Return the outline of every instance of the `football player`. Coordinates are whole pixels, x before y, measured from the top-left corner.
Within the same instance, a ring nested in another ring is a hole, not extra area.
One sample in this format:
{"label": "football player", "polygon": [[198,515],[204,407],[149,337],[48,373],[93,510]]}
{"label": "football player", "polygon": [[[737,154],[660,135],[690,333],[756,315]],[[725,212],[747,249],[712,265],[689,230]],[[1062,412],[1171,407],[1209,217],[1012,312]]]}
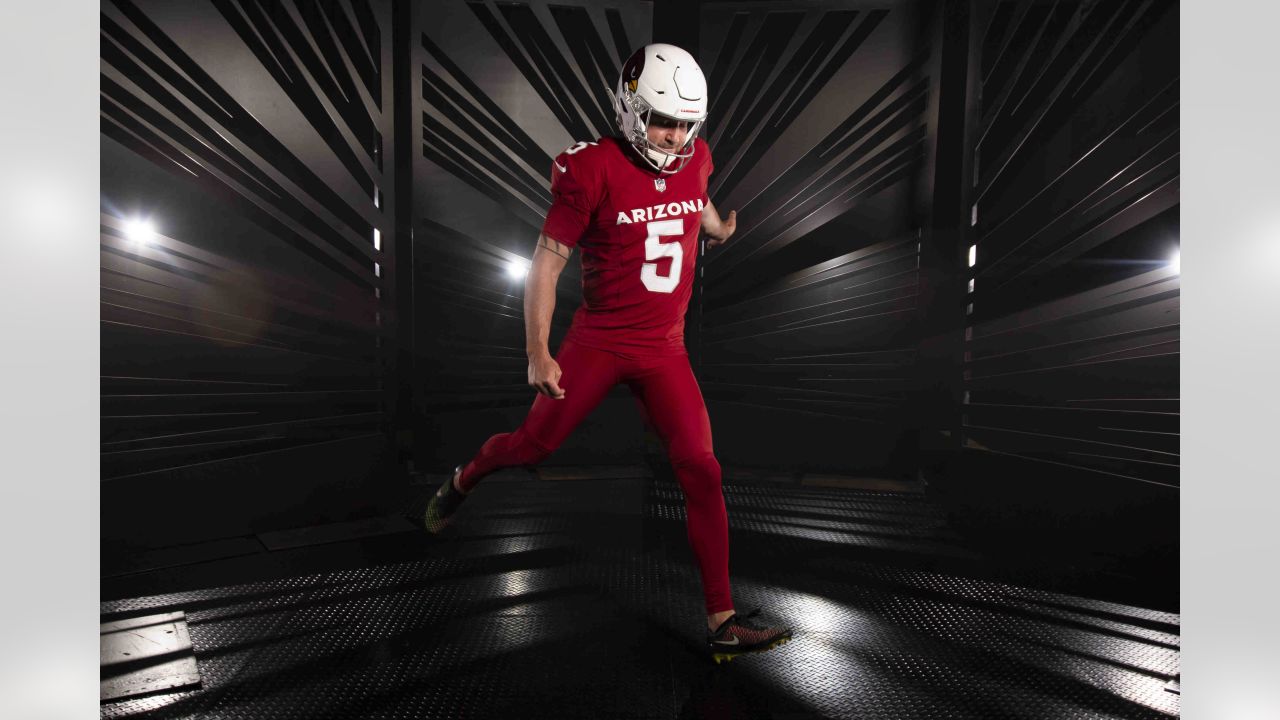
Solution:
{"label": "football player", "polygon": [[[538,393],[526,419],[514,432],[491,436],[471,461],[459,467],[433,497],[424,518],[428,531],[439,532],[480,479],[503,467],[536,465],[556,449],[617,383],[626,383],[637,400],[642,414],[663,441],[685,497],[688,538],[697,560],[704,588],[709,648],[718,662],[741,653],[771,648],[789,639],[789,628],[762,626],[734,613],[728,578],[728,527],[719,466],[713,452],[709,417],[684,345],[684,318],[692,290],[700,229],[709,236],[708,247],[722,245],[736,230],[736,212],[723,219],[707,195],[708,179],[714,168],[708,145],[698,134],[708,114],[706,78],[689,52],[668,44],[651,44],[635,52],[624,65],[613,96],[619,136],[575,143],[555,157],[551,171],[552,202],[536,246],[526,283],[524,304],[529,383]],[[548,339],[558,277],[576,248],[581,252],[583,301],[555,358],[549,353]]]}

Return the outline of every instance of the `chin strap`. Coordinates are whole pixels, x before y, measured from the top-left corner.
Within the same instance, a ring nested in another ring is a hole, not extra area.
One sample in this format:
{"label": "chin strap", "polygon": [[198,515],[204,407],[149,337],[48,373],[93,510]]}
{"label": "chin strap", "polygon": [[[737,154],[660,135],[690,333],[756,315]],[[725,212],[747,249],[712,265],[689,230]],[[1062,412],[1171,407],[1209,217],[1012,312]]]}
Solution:
{"label": "chin strap", "polygon": [[[665,164],[648,153],[652,150],[647,147],[642,148],[633,142],[631,146],[637,150],[650,165],[660,172],[666,174],[673,174],[682,169],[692,160],[694,140],[687,145],[691,154],[687,157],[679,157],[656,150],[651,151],[662,156],[666,160]],[[675,164],[679,165],[674,169],[667,169]]]}

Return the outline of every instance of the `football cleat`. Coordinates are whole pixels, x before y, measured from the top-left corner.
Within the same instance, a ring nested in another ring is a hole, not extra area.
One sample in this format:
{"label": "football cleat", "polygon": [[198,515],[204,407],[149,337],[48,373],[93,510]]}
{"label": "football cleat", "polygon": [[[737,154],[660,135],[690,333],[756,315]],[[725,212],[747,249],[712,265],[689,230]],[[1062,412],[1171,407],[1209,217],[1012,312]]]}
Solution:
{"label": "football cleat", "polygon": [[461,466],[458,466],[442,485],[437,492],[433,493],[429,504],[420,521],[414,522],[431,534],[437,534],[447,526],[466,496],[455,489],[453,485],[454,476],[460,474]]}
{"label": "football cleat", "polygon": [[708,635],[708,648],[716,664],[730,661],[739,655],[754,652],[763,652],[786,643],[791,637],[791,629],[786,627],[771,627],[759,625],[748,620],[759,613],[758,608],[745,616],[733,615],[724,621],[716,631]]}

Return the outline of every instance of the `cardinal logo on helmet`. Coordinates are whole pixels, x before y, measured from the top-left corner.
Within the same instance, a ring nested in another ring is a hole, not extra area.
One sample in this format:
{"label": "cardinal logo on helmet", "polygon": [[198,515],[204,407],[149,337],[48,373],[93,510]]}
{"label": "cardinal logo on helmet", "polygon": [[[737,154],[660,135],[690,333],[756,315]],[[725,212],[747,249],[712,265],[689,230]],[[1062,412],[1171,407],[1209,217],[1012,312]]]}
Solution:
{"label": "cardinal logo on helmet", "polygon": [[622,72],[622,76],[624,83],[630,92],[636,92],[638,85],[638,79],[643,71],[645,60],[645,50],[643,47],[633,53],[624,66]]}

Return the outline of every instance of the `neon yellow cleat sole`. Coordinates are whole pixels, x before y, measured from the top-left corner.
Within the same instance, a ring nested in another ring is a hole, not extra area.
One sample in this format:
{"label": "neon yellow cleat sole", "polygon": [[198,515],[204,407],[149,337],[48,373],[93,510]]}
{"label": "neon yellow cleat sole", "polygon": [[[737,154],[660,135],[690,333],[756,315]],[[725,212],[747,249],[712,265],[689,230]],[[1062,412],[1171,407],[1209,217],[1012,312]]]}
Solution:
{"label": "neon yellow cleat sole", "polygon": [[717,665],[723,662],[731,662],[735,657],[757,653],[761,653],[787,643],[792,638],[789,636],[782,636],[768,645],[739,653],[727,653],[715,652],[712,656],[714,661]]}

